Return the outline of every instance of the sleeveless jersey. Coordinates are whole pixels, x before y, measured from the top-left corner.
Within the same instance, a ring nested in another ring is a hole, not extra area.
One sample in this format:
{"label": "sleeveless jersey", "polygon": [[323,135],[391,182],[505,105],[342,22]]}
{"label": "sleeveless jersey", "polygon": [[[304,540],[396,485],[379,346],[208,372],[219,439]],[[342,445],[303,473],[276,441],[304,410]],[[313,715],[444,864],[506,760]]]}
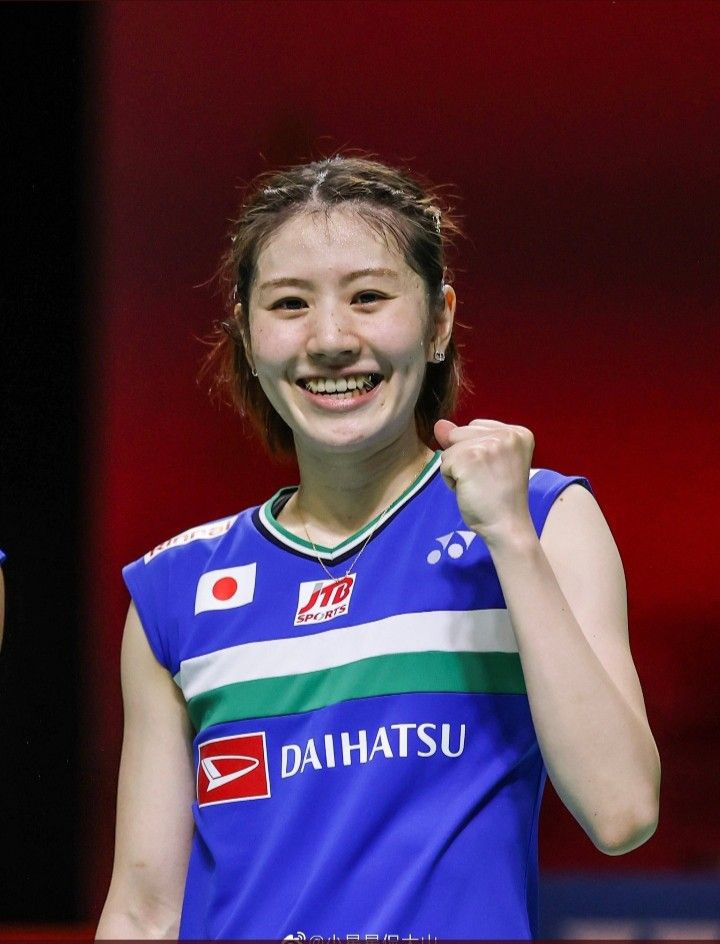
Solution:
{"label": "sleeveless jersey", "polygon": [[[450,939],[527,939],[535,934],[537,902],[537,825],[545,772],[531,718],[517,646],[496,572],[485,541],[463,523],[454,494],[439,475],[439,451],[387,514],[335,548],[316,547],[331,579],[310,544],[287,532],[274,515],[295,489],[284,489],[262,506],[191,530],[158,546],[123,571],[153,652],[182,689],[195,730],[196,797],[193,808],[195,826],[180,927],[183,939],[304,939],[387,941]],[[539,468],[530,472],[529,509],[538,536],[556,497],[572,482],[591,488],[587,480]]]}

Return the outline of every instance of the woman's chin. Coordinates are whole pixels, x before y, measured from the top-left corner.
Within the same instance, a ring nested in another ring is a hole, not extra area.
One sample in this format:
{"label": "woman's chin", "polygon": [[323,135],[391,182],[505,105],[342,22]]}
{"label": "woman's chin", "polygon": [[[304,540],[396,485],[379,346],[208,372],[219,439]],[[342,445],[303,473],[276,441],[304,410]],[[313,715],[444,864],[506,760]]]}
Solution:
{"label": "woman's chin", "polygon": [[329,456],[355,455],[369,451],[375,451],[387,445],[397,437],[397,433],[385,426],[373,428],[364,423],[350,423],[346,421],[325,429],[295,430],[295,439],[296,447],[300,453],[307,452],[315,454],[325,453]]}

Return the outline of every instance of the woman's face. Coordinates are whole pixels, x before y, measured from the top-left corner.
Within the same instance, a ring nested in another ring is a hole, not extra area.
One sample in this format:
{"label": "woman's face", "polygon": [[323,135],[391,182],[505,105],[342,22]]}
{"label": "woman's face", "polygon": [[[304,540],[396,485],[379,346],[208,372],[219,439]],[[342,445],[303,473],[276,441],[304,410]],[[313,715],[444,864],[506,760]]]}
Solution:
{"label": "woman's face", "polygon": [[303,212],[285,222],[271,237],[258,257],[256,276],[250,295],[248,356],[257,371],[259,382],[272,405],[293,431],[298,451],[343,453],[378,449],[414,431],[414,409],[422,384],[427,362],[433,359],[436,347],[444,351],[451,332],[455,293],[447,286],[445,312],[431,324],[424,281],[351,208],[336,208],[330,214]]}

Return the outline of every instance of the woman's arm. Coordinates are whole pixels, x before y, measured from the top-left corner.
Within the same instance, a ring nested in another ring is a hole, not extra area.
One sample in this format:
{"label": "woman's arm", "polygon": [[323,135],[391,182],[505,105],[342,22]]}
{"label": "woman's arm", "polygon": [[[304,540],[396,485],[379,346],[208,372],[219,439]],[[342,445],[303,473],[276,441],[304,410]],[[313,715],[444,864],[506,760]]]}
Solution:
{"label": "woman's arm", "polygon": [[589,490],[575,483],[562,492],[550,510],[539,542],[533,527],[500,532],[490,539],[489,546],[516,635],[533,719],[548,773],[560,797],[600,850],[608,854],[620,854],[639,846],[651,836],[657,825],[660,770],[658,753],[647,721],[641,688],[629,649],[625,579],[619,553],[601,510]]}
{"label": "woman's arm", "polygon": [[182,695],[167,671],[159,665],[150,648],[135,608],[130,605],[122,645],[121,665],[124,711],[124,735],[119,777],[115,853],[111,884],[96,935],[97,939],[177,938],[193,825],[191,805],[194,798],[194,779],[191,747],[192,733]]}
{"label": "woman's arm", "polygon": [[569,485],[551,507],[539,540],[528,507],[528,476],[535,438],[527,428],[479,418],[462,427],[441,419],[435,426],[435,435],[443,450],[441,470],[448,486],[455,491],[465,524],[483,537],[491,553],[517,640],[532,716],[545,763],[558,794],[600,850],[617,855],[638,846],[652,835],[657,824],[660,766],[657,750],[646,717],[641,690],[629,648],[625,583],[619,554],[606,522],[593,496],[582,485]]}

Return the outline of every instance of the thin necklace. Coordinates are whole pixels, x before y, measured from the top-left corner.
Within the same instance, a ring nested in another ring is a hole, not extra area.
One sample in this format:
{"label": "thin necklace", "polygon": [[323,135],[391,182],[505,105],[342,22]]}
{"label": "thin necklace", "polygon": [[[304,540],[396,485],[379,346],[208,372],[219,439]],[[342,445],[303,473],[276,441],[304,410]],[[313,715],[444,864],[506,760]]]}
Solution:
{"label": "thin necklace", "polygon": [[[397,499],[396,497],[383,511],[379,517],[376,523],[370,530],[358,553],[353,560],[344,575],[344,579],[349,576],[372,537],[381,526]],[[307,538],[312,547],[318,562],[329,578],[333,580],[339,579],[328,570],[320,556],[318,549],[310,536],[305,519],[300,509],[299,503],[297,503],[296,508],[304,529]],[[422,467],[413,477],[411,484],[415,481],[422,470],[430,460],[424,458]],[[399,494],[402,495],[405,489]]]}

